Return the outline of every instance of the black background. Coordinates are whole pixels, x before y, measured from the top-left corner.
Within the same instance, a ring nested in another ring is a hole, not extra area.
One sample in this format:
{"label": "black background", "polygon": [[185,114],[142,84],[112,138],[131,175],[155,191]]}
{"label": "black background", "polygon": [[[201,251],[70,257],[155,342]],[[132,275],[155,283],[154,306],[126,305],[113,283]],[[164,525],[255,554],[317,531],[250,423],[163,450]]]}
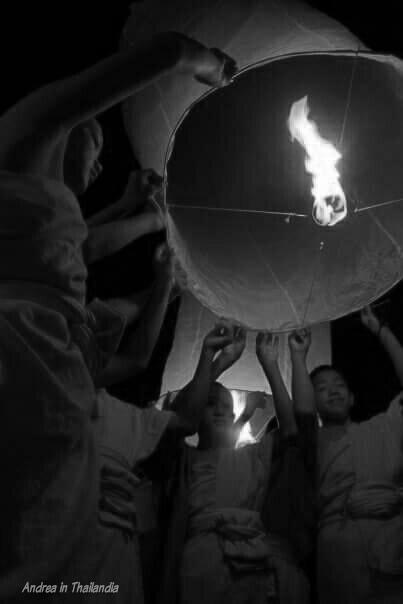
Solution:
{"label": "black background", "polygon": [[[58,0],[51,3],[14,2],[2,4],[0,15],[0,107],[1,113],[25,94],[47,82],[73,74],[99,60],[116,50],[122,28],[129,13],[130,2],[119,0],[94,2],[90,1],[68,2]],[[363,418],[382,409],[398,389],[390,365],[383,356],[376,340],[362,328],[356,315],[335,322],[332,327],[334,361],[344,369],[357,393],[356,417]],[[374,3],[357,0],[323,0],[310,3],[343,23],[373,50],[395,54],[403,59],[403,39],[399,3],[391,0]],[[103,154],[104,173],[85,200],[84,213],[91,213],[94,209],[117,198],[124,188],[128,171],[136,165],[121,124],[119,109],[115,108],[105,113],[102,118],[106,144]],[[380,308],[397,332],[403,336],[401,309],[403,298],[403,288],[401,283],[385,297],[386,303]],[[96,273],[97,287],[107,292],[111,281],[111,271],[106,270]],[[113,269],[126,270],[123,279],[127,283],[134,275],[129,272],[127,263],[118,258]]]}

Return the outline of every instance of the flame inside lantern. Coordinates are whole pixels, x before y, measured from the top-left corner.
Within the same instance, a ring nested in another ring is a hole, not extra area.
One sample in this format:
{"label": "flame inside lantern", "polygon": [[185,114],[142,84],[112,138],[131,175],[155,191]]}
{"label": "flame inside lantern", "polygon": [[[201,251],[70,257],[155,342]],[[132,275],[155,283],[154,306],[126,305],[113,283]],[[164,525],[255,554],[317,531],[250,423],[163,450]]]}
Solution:
{"label": "flame inside lantern", "polygon": [[[249,421],[243,425],[236,444],[236,449],[246,444],[256,443],[256,439],[253,437],[251,425]],[[242,392],[239,392],[235,390],[231,390],[231,394],[233,399],[235,421],[238,419],[245,407],[246,399],[246,393]]]}
{"label": "flame inside lantern", "polygon": [[333,226],[345,218],[347,214],[347,204],[345,195],[339,180],[340,176],[336,168],[337,163],[342,156],[330,142],[322,138],[315,123],[308,119],[309,112],[308,97],[306,96],[292,104],[288,120],[288,125],[292,141],[297,140],[304,149],[307,155],[305,162],[305,169],[312,175],[313,185],[311,190],[314,200],[312,215],[315,222],[321,226]]}

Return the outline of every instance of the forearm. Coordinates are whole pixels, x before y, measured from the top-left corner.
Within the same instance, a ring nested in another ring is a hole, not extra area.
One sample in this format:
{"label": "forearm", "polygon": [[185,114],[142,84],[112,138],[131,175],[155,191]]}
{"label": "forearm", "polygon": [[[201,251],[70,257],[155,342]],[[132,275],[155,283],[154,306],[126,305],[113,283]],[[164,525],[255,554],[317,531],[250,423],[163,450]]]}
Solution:
{"label": "forearm", "polygon": [[89,234],[84,249],[86,261],[89,264],[96,262],[104,257],[112,255],[141,237],[154,231],[155,229],[155,215],[151,213],[147,213],[125,219],[113,221],[108,223],[90,227]]}
{"label": "forearm", "polygon": [[162,279],[154,285],[148,300],[140,316],[137,328],[132,331],[122,350],[127,356],[139,359],[146,368],[148,366],[162,327],[169,301],[171,287],[171,283],[166,279]]}
{"label": "forearm", "polygon": [[[128,337],[119,350],[118,354],[114,355],[98,379],[98,386],[108,386],[139,375],[147,369],[158,338],[168,303],[170,288],[167,284],[156,285],[151,294],[144,292],[129,298],[108,300],[110,306],[125,316],[128,324],[134,319],[138,319],[138,328],[130,331]],[[144,310],[140,313],[140,308],[147,294],[149,298]]]}
{"label": "forearm", "polygon": [[77,125],[95,116],[122,101],[168,72],[175,70],[192,71],[191,67],[183,66],[181,39],[176,35],[163,34],[137,48],[133,48],[116,54],[73,76],[50,84],[41,88],[19,102],[0,119],[0,133],[2,140],[2,154],[0,154],[0,163],[5,166],[14,165],[17,160],[20,170],[27,165],[32,169],[33,153],[41,158],[44,151],[48,152],[55,145]]}
{"label": "forearm", "polygon": [[392,363],[397,377],[399,381],[401,387],[403,388],[403,348],[398,340],[390,328],[385,325],[381,327],[379,334],[379,338],[382,345],[389,357]]}
{"label": "forearm", "polygon": [[146,289],[125,297],[108,299],[104,301],[110,307],[124,317],[127,325],[131,324],[139,319],[147,302],[150,297],[150,289]]}
{"label": "forearm", "polygon": [[122,101],[150,83],[179,66],[181,57],[181,48],[177,38],[171,35],[161,35],[137,48],[133,48],[117,53],[75,76],[55,84],[52,97],[47,94],[46,112],[49,120],[56,124],[61,124],[67,129],[71,129],[79,123],[95,116]]}
{"label": "forearm", "polygon": [[289,436],[295,434],[297,430],[292,402],[279,369],[277,362],[268,362],[263,360],[261,362],[263,370],[268,380],[272,392],[274,405],[281,433],[284,436]]}
{"label": "forearm", "polygon": [[229,368],[234,364],[234,360],[229,358],[225,358],[225,353],[217,357],[213,364],[212,369],[212,378],[214,382]]}
{"label": "forearm", "polygon": [[305,356],[299,354],[291,353],[292,369],[292,396],[294,404],[294,411],[296,415],[312,414],[310,415],[316,414],[315,396],[312,382],[307,369]]}
{"label": "forearm", "polygon": [[104,208],[87,219],[87,224],[89,228],[93,227],[98,226],[114,221],[122,217],[122,211],[121,200],[117,201],[108,205]]}
{"label": "forearm", "polygon": [[173,402],[172,409],[175,411],[191,425],[193,433],[197,431],[205,408],[207,404],[210,388],[213,381],[212,376],[212,361],[206,353],[202,352],[201,357],[193,378],[189,384],[182,389]]}
{"label": "forearm", "polygon": [[145,370],[144,364],[136,358],[119,353],[111,357],[107,365],[96,377],[95,381],[97,387],[107,387],[124,381],[129,378],[134,378],[142,374]]}

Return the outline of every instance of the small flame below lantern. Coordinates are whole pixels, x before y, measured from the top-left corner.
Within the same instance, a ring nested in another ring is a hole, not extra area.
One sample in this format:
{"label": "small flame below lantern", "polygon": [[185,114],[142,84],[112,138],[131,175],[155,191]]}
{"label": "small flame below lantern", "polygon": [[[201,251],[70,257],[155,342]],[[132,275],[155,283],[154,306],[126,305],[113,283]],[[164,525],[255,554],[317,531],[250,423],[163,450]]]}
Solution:
{"label": "small flame below lantern", "polygon": [[313,121],[308,119],[309,112],[308,97],[306,96],[292,104],[288,121],[288,125],[292,140],[297,140],[304,149],[307,155],[305,162],[305,169],[312,175],[313,181],[312,192],[314,199],[312,214],[314,221],[321,226],[333,226],[345,218],[347,214],[347,204],[344,192],[339,181],[340,175],[335,166],[342,156],[331,143],[320,136],[317,126]]}

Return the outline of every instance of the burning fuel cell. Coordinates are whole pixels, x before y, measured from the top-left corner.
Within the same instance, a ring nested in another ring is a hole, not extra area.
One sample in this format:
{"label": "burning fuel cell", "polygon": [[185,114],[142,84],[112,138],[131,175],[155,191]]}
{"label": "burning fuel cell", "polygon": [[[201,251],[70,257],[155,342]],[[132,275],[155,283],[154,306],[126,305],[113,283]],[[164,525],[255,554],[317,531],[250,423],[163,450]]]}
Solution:
{"label": "burning fuel cell", "polygon": [[347,214],[347,204],[346,197],[340,182],[340,175],[335,166],[342,157],[333,144],[322,137],[315,122],[309,119],[309,112],[308,97],[306,96],[292,104],[288,120],[288,125],[292,141],[296,140],[304,149],[306,153],[305,168],[312,176],[313,184],[311,189],[314,200],[312,214],[315,223],[321,226],[333,226],[345,218]]}

